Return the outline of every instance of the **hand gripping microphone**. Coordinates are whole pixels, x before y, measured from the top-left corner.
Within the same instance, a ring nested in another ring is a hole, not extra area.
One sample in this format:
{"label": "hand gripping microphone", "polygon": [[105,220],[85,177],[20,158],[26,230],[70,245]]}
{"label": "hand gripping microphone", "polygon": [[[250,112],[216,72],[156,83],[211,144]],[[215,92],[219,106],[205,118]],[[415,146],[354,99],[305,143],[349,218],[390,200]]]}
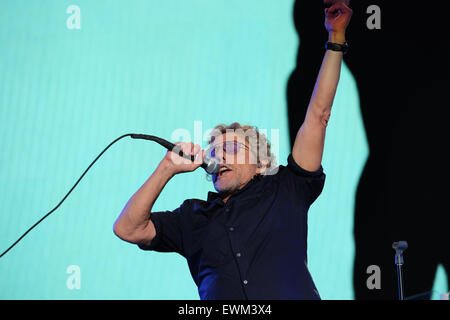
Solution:
{"label": "hand gripping microphone", "polygon": [[[65,200],[74,189],[89,170],[100,157],[115,143],[123,138],[130,136],[131,138],[148,140],[155,141],[169,150],[175,152],[179,155],[192,161],[195,161],[195,156],[185,156],[178,145],[176,145],[158,137],[148,135],[140,134],[133,134],[129,133],[121,136],[116,139],[107,146],[91,163],[68,192],[63,198],[52,210],[47,213],[39,220],[33,225],[24,232],[10,247],[0,254],[0,259],[17,244],[22,239],[33,229],[57,209]],[[201,167],[205,169],[207,173],[211,174],[218,173],[220,165],[217,159],[205,156],[202,163]]]}
{"label": "hand gripping microphone", "polygon": [[[190,156],[184,155],[179,146],[161,138],[154,136],[142,134],[131,134],[130,137],[136,139],[142,139],[147,140],[154,141],[161,145],[167,149],[179,155],[192,161],[196,160],[195,159],[194,155]],[[212,174],[219,173],[220,165],[217,159],[205,156],[201,165],[201,166],[207,173]]]}

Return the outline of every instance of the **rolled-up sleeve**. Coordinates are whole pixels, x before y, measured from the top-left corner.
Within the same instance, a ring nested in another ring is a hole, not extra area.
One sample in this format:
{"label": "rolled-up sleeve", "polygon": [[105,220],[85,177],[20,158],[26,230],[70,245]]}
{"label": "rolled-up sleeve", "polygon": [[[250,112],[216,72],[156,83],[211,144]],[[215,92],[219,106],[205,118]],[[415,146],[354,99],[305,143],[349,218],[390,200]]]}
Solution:
{"label": "rolled-up sleeve", "polygon": [[292,154],[289,154],[287,161],[287,170],[285,170],[285,179],[288,180],[290,186],[292,186],[298,194],[301,194],[305,199],[310,206],[313,203],[321,193],[323,189],[325,181],[325,175],[323,171],[323,167],[321,165],[318,170],[312,172],[304,169],[297,164],[293,158]]}
{"label": "rolled-up sleeve", "polygon": [[149,245],[138,245],[141,250],[151,250],[161,252],[176,252],[184,256],[181,217],[183,214],[183,204],[180,207],[172,211],[154,212],[150,213],[150,219],[154,224],[156,232],[156,236]]}

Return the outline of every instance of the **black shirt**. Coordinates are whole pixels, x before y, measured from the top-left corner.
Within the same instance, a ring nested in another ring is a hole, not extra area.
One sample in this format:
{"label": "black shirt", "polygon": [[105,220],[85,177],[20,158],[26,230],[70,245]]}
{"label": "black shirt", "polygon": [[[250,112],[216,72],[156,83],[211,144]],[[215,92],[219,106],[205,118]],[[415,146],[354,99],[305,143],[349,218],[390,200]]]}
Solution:
{"label": "black shirt", "polygon": [[322,191],[325,179],[322,166],[315,172],[306,171],[296,164],[290,154],[287,166],[276,167],[276,174],[262,176],[258,174],[224,203],[217,192],[209,192],[207,201],[196,199],[185,200],[181,206],[174,211],[152,212],[150,218],[156,227],[156,236],[149,246],[138,246],[142,249],[163,252],[177,252],[186,258],[201,299],[218,299],[222,300],[235,299],[321,299],[307,267],[307,212],[310,206]]}

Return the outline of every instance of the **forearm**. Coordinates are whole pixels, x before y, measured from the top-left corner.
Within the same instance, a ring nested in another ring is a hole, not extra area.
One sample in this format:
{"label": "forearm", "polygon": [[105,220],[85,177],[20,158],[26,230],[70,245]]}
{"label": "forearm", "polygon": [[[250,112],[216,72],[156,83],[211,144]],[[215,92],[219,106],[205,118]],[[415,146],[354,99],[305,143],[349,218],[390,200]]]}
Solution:
{"label": "forearm", "polygon": [[173,176],[170,170],[168,170],[165,162],[161,162],[155,171],[129,200],[114,224],[114,230],[115,234],[122,238],[132,238],[134,234],[139,234],[139,232],[145,230],[149,222],[150,217],[150,213],[157,198],[167,183]]}
{"label": "forearm", "polygon": [[[327,50],[323,59],[322,63],[308,108],[307,112],[307,116],[313,116],[320,119],[326,123],[328,121],[336,92],[340,76],[343,54],[342,52]],[[330,42],[338,43],[342,44],[345,43],[345,36],[330,34],[329,39]]]}
{"label": "forearm", "polygon": [[[324,148],[325,134],[327,124],[331,113],[331,109],[339,81],[343,52],[327,50],[324,57],[307,110],[306,117],[297,134],[292,151],[293,158],[299,166],[309,171],[315,171],[320,167]],[[352,11],[347,5],[350,0],[327,0],[326,3],[334,3],[330,8],[325,9],[325,26],[329,35],[328,41],[343,45],[345,42],[345,31],[352,15]]]}

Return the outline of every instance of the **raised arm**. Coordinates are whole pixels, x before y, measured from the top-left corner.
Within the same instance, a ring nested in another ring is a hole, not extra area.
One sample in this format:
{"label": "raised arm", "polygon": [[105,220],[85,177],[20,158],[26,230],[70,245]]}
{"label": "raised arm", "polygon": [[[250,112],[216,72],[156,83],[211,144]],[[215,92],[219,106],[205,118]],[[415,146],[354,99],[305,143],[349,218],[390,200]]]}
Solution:
{"label": "raised arm", "polygon": [[[297,134],[292,151],[292,155],[297,164],[307,171],[315,171],[319,168],[321,164],[324,146],[326,128],[331,114],[331,109],[339,80],[343,53],[337,51],[327,50],[324,57],[311,99],[309,103],[305,119]],[[339,44],[345,44],[345,30],[351,18],[352,11],[347,5],[349,1],[342,0],[335,3],[329,8],[325,10],[325,27],[329,34],[328,41]]]}

